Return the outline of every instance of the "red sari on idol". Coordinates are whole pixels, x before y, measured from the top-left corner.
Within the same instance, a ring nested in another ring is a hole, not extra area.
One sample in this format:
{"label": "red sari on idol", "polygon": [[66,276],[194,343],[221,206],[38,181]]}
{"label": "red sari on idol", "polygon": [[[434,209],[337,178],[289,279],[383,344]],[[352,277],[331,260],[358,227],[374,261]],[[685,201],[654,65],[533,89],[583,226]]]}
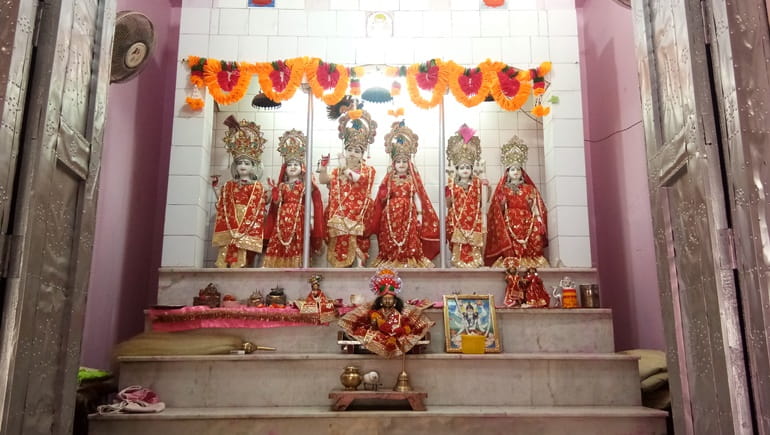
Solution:
{"label": "red sari on idol", "polygon": [[488,228],[487,241],[484,256],[486,265],[494,267],[510,267],[511,261],[518,260],[517,264],[523,267],[541,267],[548,266],[548,262],[544,255],[544,249],[547,245],[547,210],[543,200],[529,176],[522,170],[523,182],[513,186],[506,183],[507,175],[503,175],[495,191],[488,213]]}
{"label": "red sari on idol", "polygon": [[452,253],[452,263],[455,267],[466,268],[476,268],[483,265],[482,252],[485,230],[482,217],[481,206],[483,185],[479,177],[473,177],[466,189],[451,180],[447,187],[447,194],[451,201],[446,220],[447,237]]}
{"label": "red sari on idol", "polygon": [[338,324],[347,334],[356,339],[368,350],[378,355],[388,358],[398,357],[412,349],[429,331],[435,323],[425,316],[420,308],[406,303],[400,313],[396,308],[373,310],[371,302],[359,306],[346,314],[339,320]]}
{"label": "red sari on idol", "polygon": [[215,265],[220,268],[240,268],[250,264],[256,253],[261,253],[263,248],[263,223],[265,212],[265,205],[264,190],[261,182],[247,183],[230,179],[222,188],[216,207],[216,217],[212,245],[220,247]]}
{"label": "red sari on idol", "polygon": [[[294,183],[282,182],[277,186],[278,192],[277,198],[272,202],[267,219],[265,234],[270,236],[262,267],[279,268],[297,268],[302,266],[302,255],[304,236],[305,199],[305,184],[303,179]],[[313,182],[312,186],[311,197],[314,212],[311,228],[311,250],[316,252],[320,250],[324,231],[323,215],[321,211],[323,208],[319,188]],[[279,179],[284,179],[285,165],[281,169]]]}
{"label": "red sari on idol", "polygon": [[366,223],[371,219],[372,205],[370,194],[375,176],[375,168],[365,165],[362,161],[360,169],[356,171],[360,176],[359,180],[354,182],[341,173],[339,167],[331,171],[329,185],[329,198],[325,213],[327,232],[327,261],[333,267],[346,267],[351,266],[357,257],[366,262],[370,245],[369,237],[364,237]]}
{"label": "red sari on idol", "polygon": [[[379,251],[372,267],[407,268],[434,268],[431,259],[437,255],[439,250],[439,224],[437,216],[418,173],[410,161],[410,174],[400,175],[390,172],[385,177],[380,186],[375,205],[370,232],[377,235]],[[422,207],[422,223],[418,224],[416,204],[413,197],[417,194]]]}

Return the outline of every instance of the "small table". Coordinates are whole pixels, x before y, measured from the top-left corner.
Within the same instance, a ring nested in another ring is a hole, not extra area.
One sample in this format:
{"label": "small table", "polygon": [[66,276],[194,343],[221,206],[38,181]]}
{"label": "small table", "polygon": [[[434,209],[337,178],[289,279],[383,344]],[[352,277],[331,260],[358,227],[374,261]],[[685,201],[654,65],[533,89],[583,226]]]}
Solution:
{"label": "small table", "polygon": [[329,398],[336,400],[332,407],[333,411],[345,411],[354,400],[361,399],[401,400],[407,400],[413,411],[426,411],[424,400],[427,396],[427,392],[413,391],[406,392],[390,391],[379,391],[337,390],[329,393]]}

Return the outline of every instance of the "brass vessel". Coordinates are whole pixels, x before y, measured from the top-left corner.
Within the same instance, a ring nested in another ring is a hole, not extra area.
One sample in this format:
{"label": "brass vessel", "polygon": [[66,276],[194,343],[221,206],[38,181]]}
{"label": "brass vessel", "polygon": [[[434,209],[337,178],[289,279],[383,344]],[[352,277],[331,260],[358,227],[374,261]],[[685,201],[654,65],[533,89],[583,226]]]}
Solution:
{"label": "brass vessel", "polygon": [[409,383],[409,377],[406,371],[402,371],[398,376],[396,384],[393,391],[402,392],[408,392],[413,390]]}
{"label": "brass vessel", "polygon": [[358,385],[362,382],[362,377],[357,366],[346,366],[343,372],[340,376],[340,380],[342,384],[345,388],[345,390],[351,391],[356,390]]}

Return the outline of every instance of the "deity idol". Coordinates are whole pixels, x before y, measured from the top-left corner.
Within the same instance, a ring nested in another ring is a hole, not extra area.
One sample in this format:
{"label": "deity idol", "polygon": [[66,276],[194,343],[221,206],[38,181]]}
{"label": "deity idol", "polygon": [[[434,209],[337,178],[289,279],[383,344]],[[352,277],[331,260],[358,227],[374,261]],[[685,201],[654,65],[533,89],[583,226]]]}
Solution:
{"label": "deity idol", "polygon": [[392,124],[391,130],[385,137],[385,148],[392,160],[392,164],[381,184],[375,202],[375,209],[370,230],[377,235],[379,252],[372,265],[391,267],[435,267],[430,258],[437,256],[439,249],[438,235],[439,231],[438,218],[426,192],[420,176],[411,159],[418,147],[418,136],[401,121]]}
{"label": "deity idol", "polygon": [[322,159],[319,171],[319,181],[329,187],[329,198],[325,213],[327,233],[327,262],[334,267],[351,267],[355,261],[359,267],[367,262],[370,243],[369,238],[365,237],[366,223],[371,219],[372,205],[370,194],[375,177],[375,169],[365,164],[363,157],[376,134],[377,123],[372,120],[369,113],[360,109],[346,111],[339,119],[339,138],[343,140],[345,152],[338,155],[338,167],[328,171],[329,156]]}
{"label": "deity idol", "polygon": [[[483,265],[482,252],[486,230],[487,182],[483,173],[483,164],[479,160],[481,151],[479,138],[474,135],[475,131],[464,125],[448,140],[447,156],[455,170],[455,175],[448,182],[445,193],[447,198],[448,213],[446,218],[447,238],[450,244],[452,266],[463,268],[476,268]],[[474,173],[474,165],[478,163],[481,168],[478,174]]]}
{"label": "deity idol", "polygon": [[340,327],[357,340],[368,350],[386,358],[399,357],[413,348],[428,332],[435,323],[429,319],[423,313],[423,308],[404,303],[398,295],[401,290],[402,283],[394,269],[380,268],[370,281],[370,289],[377,296],[374,302],[367,303],[359,306],[342,317],[339,321]]}
{"label": "deity idol", "polygon": [[320,323],[327,323],[336,319],[338,315],[334,302],[327,297],[321,289],[320,282],[324,277],[317,274],[310,277],[308,281],[311,285],[311,289],[304,302],[301,307],[300,312],[304,314],[309,314],[318,315]]}
{"label": "deity idol", "polygon": [[[287,267],[294,268],[302,266],[302,255],[304,235],[305,203],[305,170],[304,163],[307,139],[301,131],[293,129],[284,133],[279,141],[278,150],[283,159],[277,184],[268,178],[268,183],[271,187],[271,207],[267,218],[265,234],[269,236],[269,240],[263,263],[263,267]],[[311,249],[315,252],[320,251],[324,233],[323,208],[320,191],[316,185],[311,182],[312,217],[311,234]]]}
{"label": "deity idol", "polygon": [[515,136],[500,149],[505,170],[494,193],[488,213],[488,231],[484,256],[486,266],[509,268],[515,259],[515,264],[525,267],[547,267],[548,263],[544,255],[544,249],[547,245],[547,211],[543,200],[534,184],[523,168],[526,161],[528,148],[521,139]]}
{"label": "deity idol", "polygon": [[230,128],[224,139],[226,149],[232,157],[231,172],[233,179],[226,182],[221,189],[216,206],[216,217],[212,239],[212,244],[220,248],[215,265],[219,268],[240,268],[254,265],[254,259],[263,249],[263,228],[266,204],[266,192],[259,180],[262,174],[261,157],[264,148],[265,140],[259,126],[254,123],[243,120],[239,123],[231,115],[224,122]]}

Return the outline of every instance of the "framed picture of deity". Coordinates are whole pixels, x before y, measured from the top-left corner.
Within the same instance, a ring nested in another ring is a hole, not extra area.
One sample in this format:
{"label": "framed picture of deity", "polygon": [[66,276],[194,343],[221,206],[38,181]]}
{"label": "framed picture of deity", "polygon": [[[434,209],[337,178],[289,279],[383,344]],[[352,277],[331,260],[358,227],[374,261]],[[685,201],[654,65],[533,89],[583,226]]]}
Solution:
{"label": "framed picture of deity", "polygon": [[498,328],[493,295],[443,295],[443,314],[445,338],[445,351],[451,353],[499,353],[502,349],[500,334]]}

